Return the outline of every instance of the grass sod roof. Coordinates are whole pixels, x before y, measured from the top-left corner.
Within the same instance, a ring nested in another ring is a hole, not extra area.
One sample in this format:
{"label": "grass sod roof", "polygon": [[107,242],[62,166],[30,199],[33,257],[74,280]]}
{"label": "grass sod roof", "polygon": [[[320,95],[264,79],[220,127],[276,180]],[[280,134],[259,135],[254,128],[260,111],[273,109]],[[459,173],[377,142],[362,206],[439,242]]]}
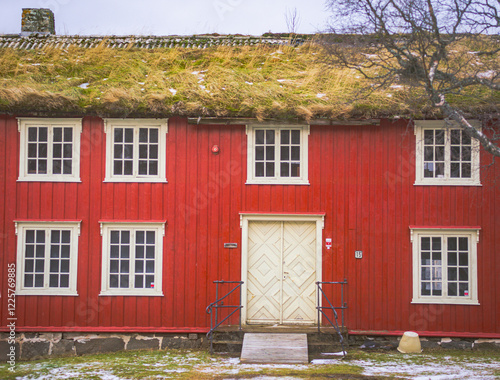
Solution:
{"label": "grass sod roof", "polygon": [[[103,39],[100,44],[91,48],[69,45],[65,47],[45,46],[36,49],[0,48],[0,113],[31,114],[43,116],[96,115],[103,117],[168,117],[176,115],[195,117],[238,117],[264,119],[293,119],[308,120],[321,118],[339,120],[387,117],[404,117],[423,118],[440,117],[439,112],[428,106],[418,89],[395,86],[373,92],[369,96],[359,97],[359,90],[371,84],[354,70],[330,66],[324,63],[321,48],[310,42],[295,46],[278,43],[266,43],[208,46],[201,48],[169,47],[157,48],[138,48],[129,44],[126,48],[109,47]],[[492,102],[500,103],[500,93],[478,88],[471,88],[450,99],[450,103],[469,113],[488,112]]]}

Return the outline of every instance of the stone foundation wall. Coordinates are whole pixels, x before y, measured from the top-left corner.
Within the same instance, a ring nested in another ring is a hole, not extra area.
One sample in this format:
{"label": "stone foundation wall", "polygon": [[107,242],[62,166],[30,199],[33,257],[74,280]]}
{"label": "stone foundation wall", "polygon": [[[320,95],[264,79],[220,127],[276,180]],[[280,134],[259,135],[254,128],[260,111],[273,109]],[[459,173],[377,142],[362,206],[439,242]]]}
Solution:
{"label": "stone foundation wall", "polygon": [[[22,333],[16,334],[15,351],[16,359],[29,360],[52,356],[74,356],[79,355],[142,349],[153,350],[170,348],[181,349],[192,349],[206,347],[206,336],[202,334],[134,334],[108,333],[71,333]],[[9,341],[9,333],[0,333],[0,356],[2,362],[6,362],[12,346]]]}
{"label": "stone foundation wall", "polygon": [[[485,339],[437,337],[419,337],[422,349],[424,350],[431,349],[484,350],[500,350],[500,339]],[[349,347],[365,349],[385,349],[389,350],[398,348],[400,337],[398,336],[364,336],[350,335],[348,338]]]}

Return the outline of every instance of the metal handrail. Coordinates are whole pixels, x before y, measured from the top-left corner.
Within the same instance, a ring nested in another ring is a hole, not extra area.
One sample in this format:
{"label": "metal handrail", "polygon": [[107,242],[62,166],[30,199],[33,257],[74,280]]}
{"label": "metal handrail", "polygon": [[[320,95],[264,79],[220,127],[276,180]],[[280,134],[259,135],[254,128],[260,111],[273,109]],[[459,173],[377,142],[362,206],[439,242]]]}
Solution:
{"label": "metal handrail", "polygon": [[[241,304],[241,287],[244,281],[228,281],[220,280],[218,281],[213,281],[216,285],[216,301],[212,302],[207,306],[206,311],[210,316],[210,331],[206,335],[210,342],[210,353],[213,353],[213,335],[216,329],[223,323],[227,320],[235,313],[240,310],[239,330],[241,331],[241,310],[243,307]],[[239,305],[224,305],[223,300],[231,294],[238,288],[240,289],[239,301]],[[238,284],[222,297],[219,298],[219,285],[223,284]],[[218,310],[221,308],[235,308],[225,318],[218,322]],[[212,309],[216,309],[214,314]],[[215,314],[215,323],[214,320],[214,315]]]}
{"label": "metal handrail", "polygon": [[[336,309],[341,309],[341,315],[342,327],[344,327],[344,309],[348,308],[344,300],[344,287],[347,283],[347,279],[343,279],[345,280],[341,282],[322,282],[318,281],[316,284],[318,289],[317,294],[317,300],[318,320],[318,332],[321,332],[320,328],[321,322],[321,313],[335,330],[339,336],[343,354],[345,358],[346,353],[344,347],[344,339],[338,325],[338,315]],[[338,307],[334,307],[327,296],[323,290],[322,285],[330,285],[333,284],[341,284],[341,302],[342,306]],[[326,313],[325,310],[332,310],[334,318],[335,322],[331,320]],[[328,302],[328,306],[320,306],[323,298]]]}

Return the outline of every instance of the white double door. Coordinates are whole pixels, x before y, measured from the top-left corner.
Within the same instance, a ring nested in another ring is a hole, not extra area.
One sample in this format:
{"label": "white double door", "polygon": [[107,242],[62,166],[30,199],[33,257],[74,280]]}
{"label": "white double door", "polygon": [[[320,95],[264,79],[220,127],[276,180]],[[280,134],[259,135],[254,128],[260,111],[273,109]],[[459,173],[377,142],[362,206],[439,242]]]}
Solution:
{"label": "white double door", "polygon": [[313,324],[317,321],[316,300],[316,281],[319,280],[317,270],[317,223],[313,221],[249,221],[248,226],[246,301],[246,323],[252,324]]}

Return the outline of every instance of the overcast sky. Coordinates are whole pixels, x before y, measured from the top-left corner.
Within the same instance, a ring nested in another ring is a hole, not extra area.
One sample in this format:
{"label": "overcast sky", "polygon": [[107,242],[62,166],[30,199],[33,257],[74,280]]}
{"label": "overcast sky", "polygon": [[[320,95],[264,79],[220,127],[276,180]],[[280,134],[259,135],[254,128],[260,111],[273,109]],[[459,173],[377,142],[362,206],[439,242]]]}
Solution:
{"label": "overcast sky", "polygon": [[288,32],[285,14],[296,9],[300,20],[297,33],[313,33],[325,29],[328,14],[324,7],[325,0],[0,0],[0,34],[20,34],[22,8],[50,8],[55,14],[56,34],[67,35],[184,35],[210,33],[260,35],[267,32]]}

